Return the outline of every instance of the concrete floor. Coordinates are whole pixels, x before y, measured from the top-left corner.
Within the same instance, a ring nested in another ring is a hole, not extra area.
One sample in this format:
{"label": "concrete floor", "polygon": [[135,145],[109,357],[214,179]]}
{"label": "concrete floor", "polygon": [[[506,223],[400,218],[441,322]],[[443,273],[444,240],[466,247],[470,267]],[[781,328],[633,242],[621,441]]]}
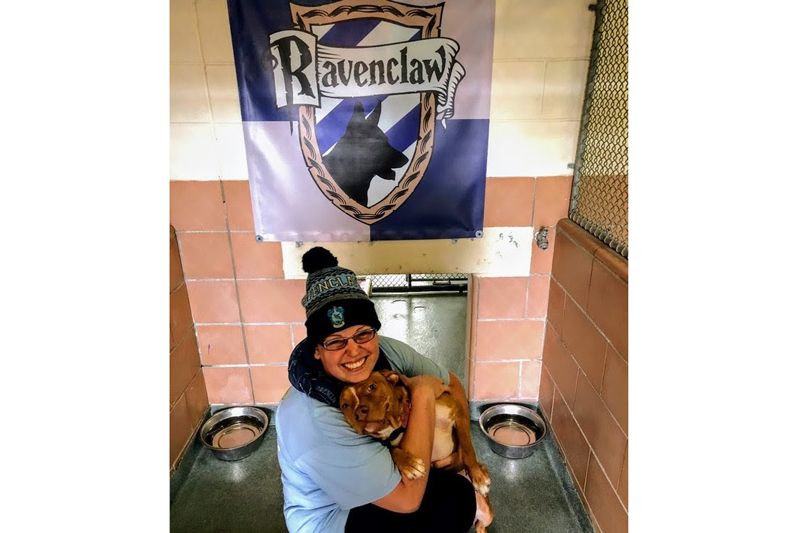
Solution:
{"label": "concrete floor", "polygon": [[[275,427],[270,426],[261,445],[251,456],[235,462],[220,461],[195,440],[171,479],[171,531],[176,533],[231,532],[286,533],[282,511],[283,500],[277,456]],[[592,528],[563,463],[553,437],[548,433],[530,457],[516,460],[506,459],[492,452],[477,423],[472,421],[472,437],[479,459],[487,465],[493,480],[490,495],[496,517],[489,529],[491,533],[555,533],[592,532]],[[404,341],[449,368],[464,381],[466,373],[466,299],[464,295],[415,294],[408,296],[373,296],[383,326],[381,333]],[[476,418],[481,405],[474,404],[472,415]]]}

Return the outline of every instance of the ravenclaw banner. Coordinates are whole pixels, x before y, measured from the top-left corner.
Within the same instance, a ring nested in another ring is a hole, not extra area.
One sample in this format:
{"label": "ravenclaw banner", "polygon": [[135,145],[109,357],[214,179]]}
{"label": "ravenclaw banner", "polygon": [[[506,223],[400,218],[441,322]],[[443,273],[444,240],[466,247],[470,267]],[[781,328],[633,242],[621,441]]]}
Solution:
{"label": "ravenclaw banner", "polygon": [[237,76],[256,234],[261,241],[354,241],[479,237],[482,230],[486,170],[495,0],[394,1],[227,0]]}

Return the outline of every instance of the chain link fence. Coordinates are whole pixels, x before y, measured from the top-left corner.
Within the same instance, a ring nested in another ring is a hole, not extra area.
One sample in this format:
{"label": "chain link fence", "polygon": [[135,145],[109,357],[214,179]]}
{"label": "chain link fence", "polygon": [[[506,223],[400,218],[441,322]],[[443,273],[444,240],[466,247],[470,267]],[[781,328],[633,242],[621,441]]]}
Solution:
{"label": "chain link fence", "polygon": [[455,273],[433,273],[431,274],[397,274],[369,275],[365,277],[372,293],[400,293],[423,292],[466,292],[468,280],[466,275]]}
{"label": "chain link fence", "polygon": [[605,243],[623,257],[628,257],[628,0],[598,0],[597,4],[589,6],[597,13],[582,120],[575,166],[569,218]]}

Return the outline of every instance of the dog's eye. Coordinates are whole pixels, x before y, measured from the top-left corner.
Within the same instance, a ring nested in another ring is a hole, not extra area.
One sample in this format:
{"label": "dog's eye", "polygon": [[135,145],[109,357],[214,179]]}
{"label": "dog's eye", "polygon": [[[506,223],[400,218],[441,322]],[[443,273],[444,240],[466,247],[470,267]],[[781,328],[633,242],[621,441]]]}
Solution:
{"label": "dog's eye", "polygon": [[348,403],[343,403],[341,406],[342,409],[346,409],[350,407]]}
{"label": "dog's eye", "polygon": [[374,383],[371,383],[367,388],[367,392],[373,392],[377,387],[378,386]]}

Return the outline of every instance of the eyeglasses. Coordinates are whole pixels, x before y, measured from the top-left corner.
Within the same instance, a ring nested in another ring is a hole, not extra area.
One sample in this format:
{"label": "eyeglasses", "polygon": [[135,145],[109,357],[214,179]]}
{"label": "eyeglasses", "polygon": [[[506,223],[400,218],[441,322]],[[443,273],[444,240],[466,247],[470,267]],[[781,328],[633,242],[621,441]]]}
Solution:
{"label": "eyeglasses", "polygon": [[347,346],[348,341],[351,339],[357,344],[363,344],[372,340],[376,334],[376,330],[373,328],[369,328],[358,332],[354,335],[350,337],[339,337],[326,340],[321,343],[324,349],[330,351],[335,351],[343,349]]}

